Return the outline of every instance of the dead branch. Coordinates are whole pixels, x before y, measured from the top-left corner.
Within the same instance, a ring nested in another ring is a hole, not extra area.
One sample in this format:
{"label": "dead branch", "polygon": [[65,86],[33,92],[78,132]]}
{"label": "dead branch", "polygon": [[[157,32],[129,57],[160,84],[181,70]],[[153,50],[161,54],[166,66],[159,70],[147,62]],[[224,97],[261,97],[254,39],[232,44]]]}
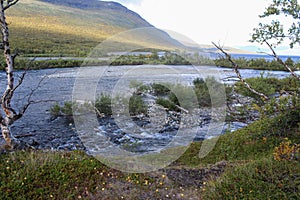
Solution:
{"label": "dead branch", "polygon": [[[31,91],[27,96],[27,102],[23,107],[19,113],[20,116],[22,116],[31,104],[35,104],[45,102],[54,101],[52,100],[46,100],[34,101],[30,100],[32,99],[32,97],[36,91],[40,88],[42,83],[47,76],[45,76],[41,79],[40,79],[39,83],[37,85],[34,89],[31,89]],[[18,120],[20,118],[19,116]]]}
{"label": "dead branch", "polygon": [[26,75],[26,72],[25,72],[23,73],[22,73],[21,77],[20,77],[18,82],[15,87],[10,91],[13,93],[14,93],[17,88],[18,90],[18,88],[23,82]]}
{"label": "dead branch", "polygon": [[264,94],[257,91],[250,86],[242,77],[239,71],[239,66],[232,60],[231,55],[224,51],[222,47],[219,46],[214,43],[212,43],[213,45],[225,55],[227,60],[231,63],[234,68],[234,70],[239,80],[253,93],[259,96],[264,100],[269,100],[269,98]]}
{"label": "dead branch", "polygon": [[37,134],[26,134],[22,135],[16,135],[15,138],[20,139],[20,138],[29,137],[35,136]]}
{"label": "dead branch", "polygon": [[[12,90],[12,92],[16,92],[15,91],[23,82],[28,70],[29,70],[30,67],[33,61],[35,61],[36,57],[32,58],[34,59],[31,59],[29,63],[28,63],[26,68],[25,71],[24,71],[19,79],[18,83]],[[17,55],[19,54],[14,54]]]}
{"label": "dead branch", "polygon": [[100,111],[96,106],[93,106],[94,109],[96,113],[99,117],[103,117],[106,116],[102,113]]}
{"label": "dead branch", "polygon": [[291,74],[293,76],[299,80],[300,82],[300,76],[299,76],[285,63],[283,61],[276,53],[271,44],[265,40],[264,41],[272,52],[272,54],[268,54],[273,57],[277,60],[278,64],[279,63],[285,67]]}
{"label": "dead branch", "polygon": [[12,54],[12,56],[13,62],[18,55],[19,57],[19,53],[18,52],[14,54]]}
{"label": "dead branch", "polygon": [[175,105],[176,107],[177,108],[183,112],[187,114],[190,112],[186,109],[184,109],[184,108],[177,105]]}

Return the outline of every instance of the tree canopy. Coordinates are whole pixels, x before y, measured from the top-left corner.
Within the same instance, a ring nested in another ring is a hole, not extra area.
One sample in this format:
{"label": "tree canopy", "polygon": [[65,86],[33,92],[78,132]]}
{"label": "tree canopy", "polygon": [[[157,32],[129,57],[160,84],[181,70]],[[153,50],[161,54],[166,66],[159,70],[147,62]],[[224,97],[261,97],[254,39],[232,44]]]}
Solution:
{"label": "tree canopy", "polygon": [[[263,43],[266,41],[272,42],[271,45],[274,46],[281,44],[286,38],[289,42],[290,48],[293,48],[295,44],[300,44],[300,6],[297,0],[273,0],[273,2],[266,8],[264,13],[259,18],[268,18],[272,21],[268,23],[259,23],[259,27],[254,29],[254,33],[252,35],[252,42],[256,42]],[[282,17],[288,18],[290,23],[286,28],[283,24],[280,19]]]}

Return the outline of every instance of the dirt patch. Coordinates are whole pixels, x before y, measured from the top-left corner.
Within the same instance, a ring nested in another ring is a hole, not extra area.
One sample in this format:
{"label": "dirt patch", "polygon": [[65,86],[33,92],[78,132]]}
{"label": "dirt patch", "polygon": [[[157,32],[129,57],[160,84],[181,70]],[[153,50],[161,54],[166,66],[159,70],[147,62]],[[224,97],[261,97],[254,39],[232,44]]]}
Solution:
{"label": "dirt patch", "polygon": [[173,168],[169,169],[165,169],[168,178],[175,184],[181,187],[191,187],[200,188],[202,187],[204,182],[206,182],[211,179],[218,177],[224,172],[227,165],[227,162],[223,161],[213,165],[206,167],[208,168],[194,169],[187,169],[183,168],[179,169]]}

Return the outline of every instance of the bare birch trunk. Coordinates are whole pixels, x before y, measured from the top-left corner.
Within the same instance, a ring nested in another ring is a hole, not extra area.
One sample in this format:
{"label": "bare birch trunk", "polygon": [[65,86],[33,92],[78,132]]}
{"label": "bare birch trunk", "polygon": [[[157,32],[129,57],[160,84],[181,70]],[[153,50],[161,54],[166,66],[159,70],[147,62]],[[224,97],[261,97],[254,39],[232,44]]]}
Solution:
{"label": "bare birch trunk", "polygon": [[14,148],[18,143],[18,142],[13,136],[11,133],[9,126],[8,126],[1,124],[1,127],[2,135],[6,143],[9,147]]}
{"label": "bare birch trunk", "polygon": [[16,1],[6,1],[6,5],[4,5],[5,1],[1,0],[0,9],[0,16],[1,30],[4,56],[6,63],[5,72],[6,70],[7,85],[6,89],[3,94],[1,98],[1,105],[3,112],[4,110],[3,116],[0,117],[0,119],[2,135],[8,145],[13,148],[18,142],[17,141],[12,135],[10,129],[10,125],[16,120],[14,120],[17,114],[16,113],[11,107],[11,100],[13,96],[14,90],[14,58],[11,54],[10,46],[9,41],[9,31],[8,26],[6,21],[5,10],[9,8],[11,6],[18,2]]}

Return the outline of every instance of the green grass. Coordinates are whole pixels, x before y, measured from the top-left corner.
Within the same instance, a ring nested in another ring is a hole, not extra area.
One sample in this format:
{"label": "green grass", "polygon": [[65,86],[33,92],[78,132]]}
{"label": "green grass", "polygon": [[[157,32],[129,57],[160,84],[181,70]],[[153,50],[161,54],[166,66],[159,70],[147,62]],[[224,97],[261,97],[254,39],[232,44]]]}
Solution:
{"label": "green grass", "polygon": [[205,158],[201,159],[198,156],[202,142],[193,143],[190,147],[174,164],[174,166],[193,167],[205,166],[223,161],[230,163],[231,167],[228,167],[224,174],[219,177],[212,177],[206,186],[202,188],[201,196],[205,199],[299,199],[300,195],[300,176],[299,149],[295,160],[288,161],[284,160],[280,161],[276,161],[273,155],[275,147],[277,147],[288,138],[292,144],[300,144],[300,133],[296,123],[299,122],[299,111],[291,111],[273,118],[267,118],[253,123],[245,128],[232,133],[228,133],[220,137],[214,149]]}
{"label": "green grass", "polygon": [[192,196],[196,197],[198,193],[193,193],[180,187],[176,187],[170,179],[169,181],[164,171],[141,174],[129,174],[110,169],[102,164],[94,158],[89,156],[82,152],[75,151],[71,152],[57,152],[27,151],[25,152],[16,152],[0,155],[0,199],[80,199],[156,199],[168,196],[173,199],[181,199],[181,196]]}
{"label": "green grass", "polygon": [[[0,199],[63,199],[94,198],[119,199],[123,198],[128,199],[166,198],[167,196],[173,199],[197,198],[201,196],[205,199],[297,199],[299,195],[299,161],[274,161],[273,156],[273,150],[287,137],[294,143],[300,143],[300,139],[297,124],[299,120],[299,112],[295,111],[279,116],[258,121],[238,131],[221,135],[214,149],[207,157],[200,159],[198,155],[202,142],[193,142],[186,152],[175,162],[169,167],[161,171],[141,174],[131,174],[123,173],[107,167],[94,158],[78,151],[68,152],[58,152],[26,151],[0,154]],[[210,178],[203,178],[200,171],[207,167],[224,161],[228,164],[224,174],[220,175],[212,173]],[[203,182],[202,186],[186,184],[191,178]],[[189,173],[192,177],[180,178],[181,173]],[[165,150],[176,152],[178,148]]]}
{"label": "green grass", "polygon": [[0,156],[1,175],[0,182],[0,186],[1,190],[0,199],[51,199],[51,197],[55,197],[55,199],[69,199],[77,197],[85,192],[87,187],[89,191],[94,191],[99,183],[100,182],[105,182],[108,178],[108,176],[101,176],[101,174],[113,173],[108,171],[108,169],[96,160],[80,152],[62,152],[58,153],[52,152],[16,152]]}
{"label": "green grass", "polygon": [[279,145],[285,138],[289,138],[294,143],[300,143],[300,134],[298,131],[297,126],[300,116],[298,111],[292,111],[287,114],[282,114],[273,118],[266,118],[255,122],[244,128],[231,133],[227,133],[219,137],[214,149],[206,157],[202,159],[199,158],[199,151],[203,142],[198,142],[192,143],[189,149],[176,161],[176,165],[180,165],[192,167],[202,165],[213,164],[224,160],[231,162],[249,160],[257,160],[265,158],[273,158],[272,154],[275,147]]}
{"label": "green grass", "polygon": [[222,177],[222,178],[208,184],[203,195],[203,199],[273,199],[278,199],[295,200],[300,198],[300,166],[299,162],[293,161],[283,161],[279,162],[271,159],[263,159],[239,166],[232,170],[228,170]]}

